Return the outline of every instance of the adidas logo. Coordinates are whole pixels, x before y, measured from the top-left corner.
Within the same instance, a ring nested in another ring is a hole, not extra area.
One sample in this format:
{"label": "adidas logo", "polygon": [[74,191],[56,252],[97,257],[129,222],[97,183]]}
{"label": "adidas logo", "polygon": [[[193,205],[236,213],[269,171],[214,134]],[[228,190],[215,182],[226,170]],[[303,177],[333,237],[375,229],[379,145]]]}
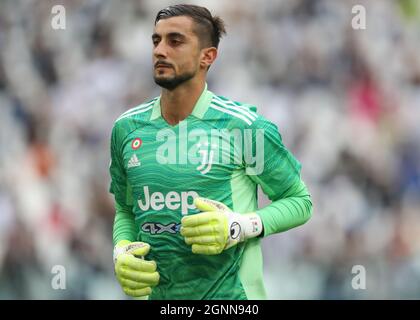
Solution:
{"label": "adidas logo", "polygon": [[133,154],[129,161],[128,162],[128,166],[126,167],[130,168],[140,166],[141,164],[139,160],[136,155],[137,154]]}

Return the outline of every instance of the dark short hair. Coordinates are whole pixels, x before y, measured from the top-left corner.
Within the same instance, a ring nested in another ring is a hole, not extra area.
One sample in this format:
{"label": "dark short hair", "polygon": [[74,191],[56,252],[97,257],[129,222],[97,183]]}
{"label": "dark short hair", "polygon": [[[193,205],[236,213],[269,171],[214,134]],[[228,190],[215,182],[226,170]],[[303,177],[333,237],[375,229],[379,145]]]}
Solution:
{"label": "dark short hair", "polygon": [[211,12],[207,8],[195,5],[180,4],[178,5],[173,5],[159,11],[157,14],[155,21],[155,25],[162,19],[179,16],[184,16],[191,17],[197,25],[194,31],[197,35],[200,41],[202,47],[215,46],[217,49],[222,35],[226,34],[225,25],[222,19],[217,16],[212,16]]}

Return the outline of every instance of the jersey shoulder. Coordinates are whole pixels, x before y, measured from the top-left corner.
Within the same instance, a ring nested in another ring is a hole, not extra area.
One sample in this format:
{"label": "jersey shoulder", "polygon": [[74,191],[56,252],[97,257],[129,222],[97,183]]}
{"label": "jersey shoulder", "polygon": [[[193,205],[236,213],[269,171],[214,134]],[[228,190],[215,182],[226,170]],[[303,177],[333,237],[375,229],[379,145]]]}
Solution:
{"label": "jersey shoulder", "polygon": [[131,131],[145,123],[149,121],[152,110],[155,103],[158,97],[156,97],[135,107],[129,109],[123,113],[115,120],[114,124],[114,128],[118,128],[119,131]]}
{"label": "jersey shoulder", "polygon": [[154,105],[154,104],[159,97],[156,97],[152,99],[139,105],[128,110],[121,114],[115,121],[115,123],[116,123],[123,121],[121,120],[128,119],[124,121],[131,120],[140,118],[145,118],[145,116],[150,115],[150,113]]}
{"label": "jersey shoulder", "polygon": [[112,135],[116,137],[117,140],[121,140],[131,132],[147,124],[150,118],[154,104],[159,97],[156,97],[152,99],[128,110],[121,114],[115,121],[112,130]]}
{"label": "jersey shoulder", "polygon": [[265,127],[271,123],[270,121],[263,116],[257,112],[257,106],[247,103],[236,101],[228,98],[224,96],[213,94],[213,96],[210,105],[210,109],[221,118],[227,121],[236,127],[251,128]]}

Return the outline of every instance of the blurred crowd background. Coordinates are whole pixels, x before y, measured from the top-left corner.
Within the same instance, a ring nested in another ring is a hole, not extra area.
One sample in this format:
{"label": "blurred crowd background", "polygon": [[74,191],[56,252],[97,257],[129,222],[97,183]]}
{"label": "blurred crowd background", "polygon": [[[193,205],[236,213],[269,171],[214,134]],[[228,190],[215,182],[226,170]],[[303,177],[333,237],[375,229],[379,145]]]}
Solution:
{"label": "blurred crowd background", "polygon": [[[420,299],[420,2],[416,0],[351,1],[319,0],[246,0],[188,2],[206,6],[226,21],[228,35],[221,41],[219,57],[209,73],[208,86],[214,92],[239,101],[257,104],[259,112],[277,124],[286,145],[302,163],[304,179],[312,195],[314,205],[313,218],[305,226],[263,239],[266,283],[269,299]],[[0,299],[125,299],[113,275],[112,248],[113,199],[108,192],[109,139],[113,122],[122,112],[160,94],[153,81],[151,59],[153,21],[158,10],[177,2],[158,0],[64,0],[60,1],[0,0]],[[58,3],[66,8],[66,30],[53,30],[51,8]],[[366,9],[366,30],[354,30],[351,25],[354,4],[362,4]],[[62,265],[66,271],[66,290],[54,290],[51,285],[53,265]],[[366,289],[356,290],[352,287],[352,267],[362,265],[366,272]],[[261,206],[268,202],[261,196]]]}

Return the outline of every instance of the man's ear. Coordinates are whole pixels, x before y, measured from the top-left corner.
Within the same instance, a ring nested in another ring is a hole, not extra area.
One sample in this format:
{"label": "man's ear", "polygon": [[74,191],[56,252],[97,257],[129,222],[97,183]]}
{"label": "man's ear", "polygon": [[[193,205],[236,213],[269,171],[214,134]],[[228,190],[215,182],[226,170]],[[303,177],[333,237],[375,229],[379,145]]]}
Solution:
{"label": "man's ear", "polygon": [[200,66],[204,68],[204,69],[208,69],[210,67],[217,57],[217,48],[213,47],[208,47],[210,48],[205,48],[201,50],[201,57]]}

